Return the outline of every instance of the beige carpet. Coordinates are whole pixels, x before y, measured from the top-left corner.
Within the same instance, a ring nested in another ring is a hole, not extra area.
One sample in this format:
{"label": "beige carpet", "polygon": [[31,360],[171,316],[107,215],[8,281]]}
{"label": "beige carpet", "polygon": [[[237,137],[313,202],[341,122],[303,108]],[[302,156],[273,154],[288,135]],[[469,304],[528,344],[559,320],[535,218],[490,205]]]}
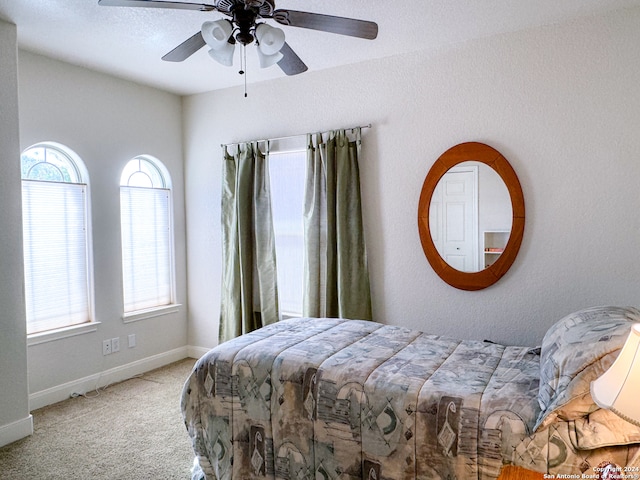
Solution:
{"label": "beige carpet", "polygon": [[34,435],[0,448],[0,480],[108,479],[113,480],[129,479],[162,480],[176,479],[189,480],[193,453],[180,411],[180,396],[183,384],[196,361],[187,359],[109,387],[97,394],[93,391],[86,395],[91,398],[79,397],[34,411]]}

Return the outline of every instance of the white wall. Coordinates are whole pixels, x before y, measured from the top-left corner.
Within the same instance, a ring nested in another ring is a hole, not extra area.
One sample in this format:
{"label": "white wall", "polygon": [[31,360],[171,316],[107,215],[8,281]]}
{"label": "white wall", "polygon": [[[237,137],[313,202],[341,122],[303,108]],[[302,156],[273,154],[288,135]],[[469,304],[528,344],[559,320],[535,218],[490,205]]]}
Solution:
{"label": "white wall", "polygon": [[[210,347],[217,343],[220,278],[220,144],[230,142],[372,123],[374,128],[365,131],[362,179],[375,319],[380,321],[463,338],[485,338],[513,344],[538,344],[550,324],[569,312],[595,304],[638,304],[640,299],[640,256],[638,252],[640,228],[640,159],[640,63],[636,52],[640,41],[640,9],[632,9],[594,18],[485,39],[440,52],[411,54],[249,86],[247,100],[239,88],[193,96],[185,99],[185,172],[187,200],[190,344]],[[417,230],[417,205],[423,179],[434,161],[448,148],[463,141],[482,141],[503,152],[520,177],[525,196],[527,215],[523,245],[514,265],[500,283],[477,293],[456,290],[437,278],[423,255]]]}
{"label": "white wall", "polygon": [[21,198],[20,169],[16,159],[19,154],[19,135],[18,112],[16,27],[0,20],[0,111],[1,117],[0,140],[0,340],[0,433],[0,446],[30,434],[33,428],[28,406],[28,396],[26,362],[26,334],[23,283],[24,276],[22,258]]}
{"label": "white wall", "polygon": [[[91,201],[96,320],[100,322],[98,331],[28,347],[29,389],[33,407],[59,394],[63,396],[83,387],[74,383],[81,379],[90,379],[87,386],[106,379],[97,377],[101,372],[117,370],[153,358],[164,363],[186,356],[187,315],[184,191],[182,151],[182,113],[181,98],[175,95],[60,62],[20,50],[19,61],[20,150],[42,141],[59,142],[74,150],[84,162],[89,172]],[[171,174],[173,185],[177,282],[177,301],[183,304],[179,312],[126,324],[122,320],[123,304],[119,204],[119,182],[122,169],[129,159],[141,154],[149,154],[163,162]],[[120,352],[102,356],[102,340],[120,337]],[[128,349],[127,335],[136,333],[137,347]],[[18,166],[18,157],[14,155],[13,162]]]}

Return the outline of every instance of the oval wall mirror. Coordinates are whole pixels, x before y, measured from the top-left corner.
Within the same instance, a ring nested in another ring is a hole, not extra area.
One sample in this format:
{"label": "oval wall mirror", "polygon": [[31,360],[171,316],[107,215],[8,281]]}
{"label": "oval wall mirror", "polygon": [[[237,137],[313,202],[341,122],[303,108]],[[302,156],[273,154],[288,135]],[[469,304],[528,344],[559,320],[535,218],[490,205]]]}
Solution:
{"label": "oval wall mirror", "polygon": [[418,209],[418,228],[423,249],[430,264],[436,273],[450,285],[463,290],[479,290],[494,284],[508,271],[517,256],[523,236],[525,216],[524,199],[520,183],[515,172],[505,157],[492,147],[478,142],[467,142],[452,147],[439,157],[426,176],[421,193]]}

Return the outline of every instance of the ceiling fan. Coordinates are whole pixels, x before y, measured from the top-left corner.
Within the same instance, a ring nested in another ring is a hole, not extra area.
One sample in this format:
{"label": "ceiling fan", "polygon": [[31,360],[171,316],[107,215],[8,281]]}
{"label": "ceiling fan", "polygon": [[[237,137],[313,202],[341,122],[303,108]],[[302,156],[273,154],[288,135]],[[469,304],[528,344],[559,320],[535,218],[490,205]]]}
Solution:
{"label": "ceiling fan", "polygon": [[256,42],[259,60],[262,68],[277,64],[286,75],[296,75],[306,71],[307,67],[286,42],[283,31],[259,20],[272,19],[282,25],[298,27],[339,34],[366,39],[376,39],[378,31],[378,24],[369,21],[286,9],[275,9],[275,0],[215,0],[213,4],[202,4],[176,1],[156,0],[98,0],[99,5],[108,6],[143,7],[206,11],[217,11],[230,18],[204,22],[200,30],[161,58],[166,61],[182,62],[206,45],[210,48],[209,55],[219,63],[230,67],[233,63],[233,57],[236,43],[245,46]]}

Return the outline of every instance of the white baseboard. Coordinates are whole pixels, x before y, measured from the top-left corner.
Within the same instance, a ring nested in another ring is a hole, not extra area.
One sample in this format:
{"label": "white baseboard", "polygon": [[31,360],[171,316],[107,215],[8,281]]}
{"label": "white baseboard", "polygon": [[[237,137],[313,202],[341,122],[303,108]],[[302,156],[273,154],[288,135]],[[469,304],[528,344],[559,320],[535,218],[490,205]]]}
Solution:
{"label": "white baseboard", "polygon": [[121,366],[43,390],[29,395],[29,403],[30,411],[68,399],[74,394],[83,394],[113,383],[119,382],[149,371],[192,356],[190,352],[191,347],[186,346],[149,357]]}
{"label": "white baseboard", "polygon": [[29,415],[25,418],[0,427],[0,447],[8,444],[30,435],[33,433],[33,420],[32,415]]}
{"label": "white baseboard", "polygon": [[189,346],[187,347],[188,351],[188,357],[191,358],[198,359],[208,352],[211,349],[204,347],[193,346]]}

